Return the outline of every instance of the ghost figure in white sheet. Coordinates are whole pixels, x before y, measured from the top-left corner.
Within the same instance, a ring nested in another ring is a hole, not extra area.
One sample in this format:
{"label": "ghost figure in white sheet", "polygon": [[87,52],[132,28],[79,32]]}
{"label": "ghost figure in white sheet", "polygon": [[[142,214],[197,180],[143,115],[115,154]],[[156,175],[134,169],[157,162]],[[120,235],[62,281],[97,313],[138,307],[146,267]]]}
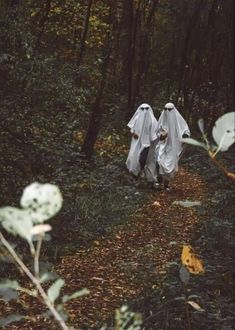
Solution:
{"label": "ghost figure in white sheet", "polygon": [[190,132],[189,127],[184,119],[175,107],[173,103],[167,103],[158,121],[158,132],[162,132],[166,133],[166,137],[158,142],[156,150],[156,159],[158,163],[159,167],[159,174],[163,176],[164,179],[169,181],[174,175],[175,172],[178,171],[178,163],[180,156],[182,152],[182,137],[190,137]]}
{"label": "ghost figure in white sheet", "polygon": [[156,174],[156,169],[155,148],[149,148],[152,142],[157,139],[157,121],[153,113],[151,106],[145,103],[140,105],[131,119],[127,125],[130,129],[132,136],[131,144],[130,149],[126,163],[129,172],[137,176],[141,173],[140,157],[141,153],[145,150],[147,151],[147,158],[145,166],[141,176],[146,177],[150,181],[154,181]]}

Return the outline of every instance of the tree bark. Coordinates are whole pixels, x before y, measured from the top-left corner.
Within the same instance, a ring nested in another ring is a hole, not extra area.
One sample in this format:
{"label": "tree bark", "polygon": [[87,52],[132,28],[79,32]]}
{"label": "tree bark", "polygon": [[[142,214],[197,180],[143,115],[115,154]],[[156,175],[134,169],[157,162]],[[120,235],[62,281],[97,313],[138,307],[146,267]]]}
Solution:
{"label": "tree bark", "polygon": [[85,19],[83,32],[81,42],[81,44],[77,60],[77,65],[79,68],[81,64],[84,56],[86,45],[86,41],[89,28],[89,22],[93,0],[89,0],[87,8],[87,11]]}
{"label": "tree bark", "polygon": [[36,50],[37,51],[40,45],[42,36],[44,32],[45,28],[45,25],[49,17],[49,13],[51,9],[51,0],[47,0],[46,3],[46,8],[45,13],[41,19],[39,23],[40,31],[38,34],[35,48]]}
{"label": "tree bark", "polygon": [[140,90],[140,84],[143,80],[144,74],[146,77],[146,61],[148,58],[148,45],[150,33],[155,12],[159,0],[154,0],[151,9],[150,9],[143,35],[141,36],[142,42],[139,58],[139,64],[138,69],[135,80],[135,87],[133,92],[132,107],[134,106],[136,99],[139,94]]}
{"label": "tree bark", "polygon": [[[111,54],[112,48],[112,31],[107,34],[106,48],[104,45],[105,54],[104,52],[104,57],[101,69],[101,79],[99,88],[94,102],[91,108],[91,113],[88,128],[84,142],[82,147],[81,152],[85,154],[88,159],[90,159],[94,152],[94,148],[100,128],[101,123],[105,109],[101,105],[102,98],[103,94],[106,84],[106,79],[108,71],[109,62]],[[110,9],[110,22],[112,22],[112,13],[112,9]]]}
{"label": "tree bark", "polygon": [[101,107],[101,103],[102,97],[106,82],[107,71],[109,59],[110,57],[111,50],[110,48],[103,63],[102,70],[102,74],[100,86],[98,90],[96,98],[91,108],[91,112],[89,124],[85,139],[82,147],[81,150],[87,157],[89,159],[92,157],[94,150],[95,143],[100,129],[100,126],[104,111],[104,107]]}
{"label": "tree bark", "polygon": [[137,29],[139,19],[140,15],[140,8],[141,0],[138,0],[137,6],[133,20],[130,33],[131,38],[130,45],[128,53],[128,72],[127,76],[128,82],[128,109],[129,111],[127,113],[128,117],[133,112],[134,108],[133,87],[133,81],[134,67],[136,47]]}
{"label": "tree bark", "polygon": [[[191,19],[190,17],[186,28],[186,33],[182,50],[181,59],[182,57],[180,68],[179,78],[178,89],[176,100],[177,105],[178,101],[180,95],[183,89],[183,96],[187,95],[187,86],[185,86],[185,81],[186,79],[189,61],[191,48],[190,47],[190,43],[193,29],[196,25],[199,17],[200,16],[200,12],[204,2],[204,0],[199,0],[195,2],[195,6],[193,12]],[[184,10],[185,10],[186,13],[186,7]]]}

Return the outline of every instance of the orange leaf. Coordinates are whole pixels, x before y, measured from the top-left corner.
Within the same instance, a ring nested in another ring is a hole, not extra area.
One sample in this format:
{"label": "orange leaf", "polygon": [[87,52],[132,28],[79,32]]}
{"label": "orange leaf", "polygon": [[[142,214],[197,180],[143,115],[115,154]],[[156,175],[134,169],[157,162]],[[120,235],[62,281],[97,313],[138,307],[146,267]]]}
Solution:
{"label": "orange leaf", "polygon": [[204,269],[201,261],[196,255],[194,252],[193,248],[189,245],[184,245],[183,248],[181,258],[182,264],[187,268],[190,273],[195,274],[199,274],[204,272]]}

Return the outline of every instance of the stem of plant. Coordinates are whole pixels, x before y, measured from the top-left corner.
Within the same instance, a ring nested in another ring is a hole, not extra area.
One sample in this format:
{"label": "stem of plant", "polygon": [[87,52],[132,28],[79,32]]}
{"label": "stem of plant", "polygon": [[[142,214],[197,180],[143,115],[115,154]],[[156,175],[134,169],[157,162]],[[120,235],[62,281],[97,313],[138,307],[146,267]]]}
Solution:
{"label": "stem of plant", "polygon": [[18,256],[14,250],[8,242],[4,237],[0,231],[0,239],[3,244],[14,259],[21,268],[23,271],[30,279],[36,287],[43,299],[45,303],[53,315],[60,325],[61,329],[65,330],[69,330],[69,329],[53,305],[50,301],[48,297],[37,278],[33,275],[27,267]]}
{"label": "stem of plant", "polygon": [[39,278],[39,259],[41,247],[42,246],[43,234],[38,234],[39,238],[37,242],[36,251],[34,257],[34,270],[35,276],[38,280]]}
{"label": "stem of plant", "polygon": [[219,162],[215,157],[215,153],[214,155],[210,150],[209,152],[209,156],[211,159],[222,172],[230,179],[234,181],[235,181],[235,173],[229,172],[226,167]]}

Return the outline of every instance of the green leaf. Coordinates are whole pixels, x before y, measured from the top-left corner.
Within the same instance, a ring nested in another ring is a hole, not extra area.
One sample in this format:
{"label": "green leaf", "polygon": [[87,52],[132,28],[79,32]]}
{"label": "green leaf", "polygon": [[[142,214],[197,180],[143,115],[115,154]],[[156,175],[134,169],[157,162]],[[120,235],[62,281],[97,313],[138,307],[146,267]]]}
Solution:
{"label": "green leaf", "polygon": [[202,134],[204,134],[204,121],[201,117],[198,121],[198,126]]}
{"label": "green leaf", "polygon": [[176,297],[172,300],[177,301],[185,301],[186,300],[185,296],[178,296],[180,297]]}
{"label": "green leaf", "polygon": [[54,272],[45,272],[47,273],[43,273],[40,278],[40,283],[44,283],[49,281],[54,280],[58,278],[58,275]]}
{"label": "green leaf", "polygon": [[60,291],[64,284],[64,280],[62,279],[58,279],[55,283],[54,282],[50,288],[49,288],[47,292],[49,300],[53,303],[54,303],[54,302],[58,297],[60,293]]}
{"label": "green leaf", "polygon": [[9,301],[14,299],[18,299],[18,293],[14,290],[10,288],[5,288],[7,289],[1,289],[0,291],[0,295],[3,299],[4,300],[8,302]]}
{"label": "green leaf", "polygon": [[30,242],[32,237],[31,232],[32,226],[33,228],[32,220],[30,216],[27,211],[12,207],[5,207],[0,209],[0,222],[5,229],[10,233],[14,235],[18,235]]}
{"label": "green leaf", "polygon": [[[43,235],[43,236],[42,240],[45,241],[50,241],[51,239],[51,235],[46,233]],[[41,239],[39,236],[32,236],[32,240],[33,242],[37,241]]]}
{"label": "green leaf", "polygon": [[188,299],[196,299],[194,298],[199,299],[197,298],[201,299],[201,296],[194,294],[191,295],[190,296],[189,294]]}
{"label": "green leaf", "polygon": [[0,282],[0,290],[3,289],[9,288],[13,289],[17,289],[21,287],[20,286],[18,282],[14,280],[11,280],[7,279]]}
{"label": "green leaf", "polygon": [[25,316],[18,314],[12,314],[4,318],[1,318],[0,321],[0,327],[4,327],[10,324],[10,323],[19,321],[23,319],[24,317],[25,319]]}
{"label": "green leaf", "polygon": [[68,301],[72,299],[75,299],[82,296],[86,295],[90,293],[90,291],[86,289],[83,289],[75,292],[71,295],[67,295],[63,296],[63,300],[62,298],[63,303]]}
{"label": "green leaf", "polygon": [[188,284],[190,278],[190,274],[186,268],[185,266],[181,266],[179,273],[179,276],[182,282],[186,285]]}
{"label": "green leaf", "polygon": [[33,223],[41,223],[49,219],[55,215],[61,208],[63,199],[59,189],[56,185],[50,184],[42,184],[35,182],[25,188],[22,196],[20,201],[20,205],[24,208],[28,210],[30,216],[31,216]]}
{"label": "green leaf", "polygon": [[68,315],[64,309],[64,308],[63,304],[58,304],[56,307],[56,309],[59,313],[62,318],[65,322],[68,320]]}
{"label": "green leaf", "polygon": [[1,254],[1,250],[0,253],[0,262],[10,263],[14,263],[14,262],[11,256],[6,254]]}
{"label": "green leaf", "polygon": [[219,147],[218,149],[221,151],[227,151],[231,145],[235,142],[235,112],[229,112],[220,117],[215,123],[215,125],[213,128],[212,133],[214,140]]}
{"label": "green leaf", "polygon": [[183,137],[182,142],[185,143],[201,147],[205,149],[206,151],[207,149],[206,144],[203,143],[191,138],[184,138]]}
{"label": "green leaf", "polygon": [[166,265],[166,267],[178,266],[180,265],[176,262],[167,262]]}

